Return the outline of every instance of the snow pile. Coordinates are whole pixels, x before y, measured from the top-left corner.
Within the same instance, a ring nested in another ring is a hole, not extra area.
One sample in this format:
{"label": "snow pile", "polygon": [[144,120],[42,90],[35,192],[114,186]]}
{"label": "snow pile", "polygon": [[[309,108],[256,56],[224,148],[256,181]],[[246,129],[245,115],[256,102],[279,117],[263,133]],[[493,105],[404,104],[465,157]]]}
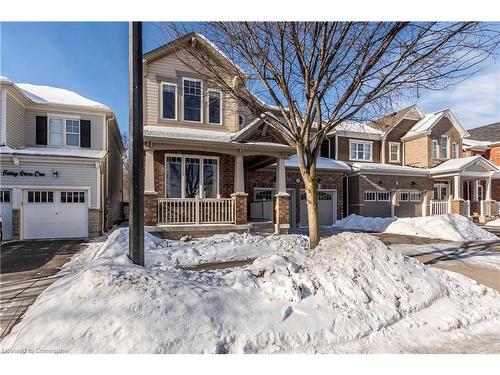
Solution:
{"label": "snow pile", "polygon": [[[284,352],[381,352],[432,344],[437,345],[485,332],[498,335],[500,324],[500,294],[459,275],[431,268],[388,248],[376,238],[367,234],[344,233],[321,241],[316,250],[304,252],[297,244],[297,238],[287,242],[286,236],[276,236],[260,244],[274,247],[274,254],[258,257],[249,267],[205,272],[184,271],[164,265],[170,261],[169,256],[162,267],[150,266],[143,268],[131,264],[126,257],[128,232],[119,229],[101,246],[95,245],[73,259],[64,270],[66,274],[45,291],[29,309],[21,323],[1,343],[2,350],[25,348],[62,348],[75,352],[178,353],[261,353]],[[167,250],[185,245],[169,241],[159,241],[147,235],[147,256],[153,255],[155,264],[161,264],[159,249]],[[229,240],[206,240],[213,248],[226,247]],[[196,246],[203,248],[201,241]]]}
{"label": "snow pile", "polygon": [[485,224],[485,226],[498,227],[500,227],[500,218],[498,218]]}
{"label": "snow pile", "polygon": [[353,214],[337,222],[334,227],[349,230],[357,230],[398,234],[433,238],[454,241],[463,241],[486,240],[484,241],[498,240],[497,236],[479,227],[463,216],[456,214],[452,214],[424,217],[406,218],[388,217],[390,218],[370,217],[360,216]]}

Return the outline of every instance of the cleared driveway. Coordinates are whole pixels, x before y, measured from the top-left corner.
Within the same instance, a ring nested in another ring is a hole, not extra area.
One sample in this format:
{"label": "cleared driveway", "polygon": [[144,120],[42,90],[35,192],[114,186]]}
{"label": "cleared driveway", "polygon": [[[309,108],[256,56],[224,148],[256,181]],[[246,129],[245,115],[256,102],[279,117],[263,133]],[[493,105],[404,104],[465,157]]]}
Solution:
{"label": "cleared driveway", "polygon": [[1,244],[0,259],[0,338],[6,336],[20,319],[27,309],[41,293],[57,279],[55,275],[70,258],[85,247],[85,242],[81,240],[47,240],[45,241],[19,241]]}

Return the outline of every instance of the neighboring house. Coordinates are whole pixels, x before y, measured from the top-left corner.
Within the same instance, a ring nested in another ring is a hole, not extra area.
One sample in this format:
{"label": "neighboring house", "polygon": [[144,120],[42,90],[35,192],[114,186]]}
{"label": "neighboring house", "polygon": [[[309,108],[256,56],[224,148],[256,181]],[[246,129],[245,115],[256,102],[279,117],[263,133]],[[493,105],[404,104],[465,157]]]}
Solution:
{"label": "neighboring house", "polygon": [[122,161],[124,150],[116,120],[112,111],[106,106],[64,89],[38,85],[14,83],[7,78],[1,76],[0,81],[0,203],[4,239],[74,238],[99,235],[122,217]]}
{"label": "neighboring house", "polygon": [[[304,187],[293,148],[268,123],[280,112],[263,104],[261,109],[267,114],[257,118],[244,106],[190,69],[194,62],[185,63],[186,55],[179,55],[181,48],[195,42],[209,57],[235,71],[234,77],[228,77],[229,85],[236,81],[237,69],[214,45],[198,34],[192,33],[144,54],[145,222],[149,231],[160,232],[169,237],[226,231],[246,231],[259,220],[273,223],[277,232],[287,231],[290,226],[307,226],[307,208]],[[417,216],[453,212],[470,215],[481,210],[482,217],[493,215],[492,203],[480,204],[491,198],[490,190],[491,180],[499,177],[497,168],[481,156],[462,158],[462,141],[469,134],[449,110],[425,114],[416,106],[410,106],[395,113],[367,123],[346,122],[335,128],[322,145],[321,156],[318,161],[319,212],[321,225],[332,225],[337,219],[352,213],[369,216]],[[483,179],[486,187],[483,196],[478,195],[478,187]]]}
{"label": "neighboring house", "polygon": [[[478,155],[482,156],[496,166],[500,166],[500,121],[492,124],[483,126],[468,130],[470,137],[464,140],[463,144],[464,154],[468,156]],[[492,187],[492,199],[496,201],[500,201],[500,180],[493,180]]]}

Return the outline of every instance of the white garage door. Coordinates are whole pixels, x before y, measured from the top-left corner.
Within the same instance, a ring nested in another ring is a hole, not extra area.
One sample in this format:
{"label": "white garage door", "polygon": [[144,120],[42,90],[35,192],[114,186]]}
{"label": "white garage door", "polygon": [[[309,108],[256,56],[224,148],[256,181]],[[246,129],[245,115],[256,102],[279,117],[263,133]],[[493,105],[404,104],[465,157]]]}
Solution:
{"label": "white garage door", "polygon": [[[334,224],[336,219],[337,195],[335,190],[322,190],[324,189],[318,191],[319,209],[319,219],[320,225],[324,226],[328,226]],[[308,226],[308,220],[307,203],[305,191],[301,191],[300,212],[300,226]]]}
{"label": "white garage door", "polygon": [[88,212],[87,193],[84,191],[29,190],[24,192],[23,203],[23,237],[27,239],[50,238],[61,238],[84,237],[88,237]]}
{"label": "white garage door", "polygon": [[0,190],[0,216],[2,220],[2,239],[3,241],[12,239],[12,190]]}

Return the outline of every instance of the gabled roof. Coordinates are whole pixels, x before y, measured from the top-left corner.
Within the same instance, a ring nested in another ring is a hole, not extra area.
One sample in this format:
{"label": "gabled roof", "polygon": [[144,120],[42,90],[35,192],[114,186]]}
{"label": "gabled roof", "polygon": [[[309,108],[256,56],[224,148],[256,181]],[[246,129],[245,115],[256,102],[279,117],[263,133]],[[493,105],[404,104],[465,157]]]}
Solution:
{"label": "gabled roof", "polygon": [[471,129],[468,130],[470,140],[488,142],[500,142],[500,122],[496,122],[491,124]]}
{"label": "gabled roof", "polygon": [[376,120],[370,121],[369,125],[386,133],[390,131],[400,123],[403,119],[420,120],[425,117],[425,113],[421,111],[417,105],[411,105],[391,114],[385,116],[381,118]]}
{"label": "gabled roof", "polygon": [[364,123],[352,121],[344,121],[336,126],[329,134],[336,134],[340,136],[368,139],[373,139],[377,140],[382,138],[383,131],[371,127],[368,123]]}
{"label": "gabled roof", "polygon": [[472,165],[480,164],[487,170],[493,172],[497,172],[498,168],[486,159],[479,155],[467,157],[464,158],[450,159],[435,167],[430,169],[431,175],[461,171]]}
{"label": "gabled roof", "polygon": [[410,130],[406,135],[402,137],[402,140],[408,140],[422,136],[427,135],[431,133],[433,127],[442,119],[446,117],[450,120],[452,124],[457,130],[462,137],[466,137],[470,134],[467,131],[449,109],[446,109],[434,112],[425,115],[425,117],[418,121]]}
{"label": "gabled roof", "polygon": [[[346,171],[351,171],[351,167],[345,162],[324,157],[318,157],[316,165],[318,170]],[[299,162],[296,154],[291,156],[285,162],[285,168],[299,168]]]}
{"label": "gabled roof", "polygon": [[150,63],[179,50],[180,46],[186,45],[194,39],[196,41],[201,43],[223,61],[227,62],[234,68],[238,70],[242,75],[246,77],[246,74],[244,70],[236,64],[210,40],[201,34],[196,32],[190,32],[155,49],[154,49],[142,55],[145,62]]}

